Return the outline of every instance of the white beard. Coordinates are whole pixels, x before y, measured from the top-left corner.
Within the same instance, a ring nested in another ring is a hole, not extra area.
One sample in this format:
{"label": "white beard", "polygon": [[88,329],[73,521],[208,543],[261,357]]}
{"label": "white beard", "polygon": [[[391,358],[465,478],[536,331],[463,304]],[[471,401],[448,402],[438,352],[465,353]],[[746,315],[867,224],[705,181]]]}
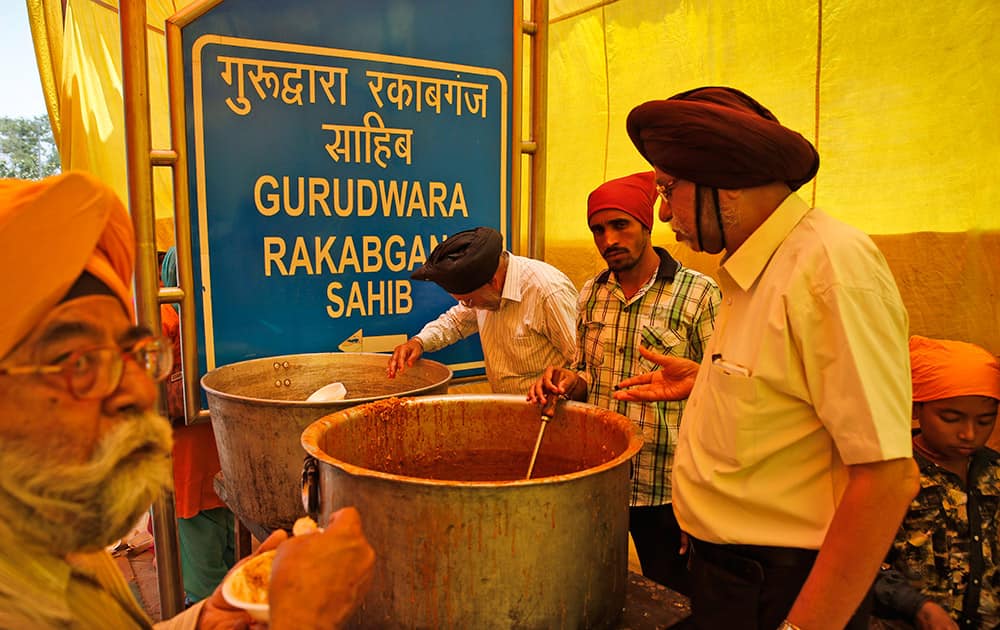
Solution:
{"label": "white beard", "polygon": [[91,460],[83,464],[68,465],[52,461],[6,446],[0,453],[0,514],[5,522],[0,527],[25,544],[40,546],[57,555],[100,550],[125,535],[141,515],[163,491],[172,487],[172,432],[169,423],[154,412],[127,415],[99,442]]}

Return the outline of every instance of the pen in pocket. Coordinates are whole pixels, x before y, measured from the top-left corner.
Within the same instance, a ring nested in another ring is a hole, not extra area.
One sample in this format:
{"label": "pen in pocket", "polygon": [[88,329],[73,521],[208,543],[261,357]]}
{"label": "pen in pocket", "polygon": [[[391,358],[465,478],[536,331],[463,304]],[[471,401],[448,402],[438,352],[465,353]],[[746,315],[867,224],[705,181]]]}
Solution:
{"label": "pen in pocket", "polygon": [[750,377],[750,370],[746,367],[734,362],[729,361],[723,358],[721,354],[712,354],[712,364],[728,375],[738,375],[746,377]]}

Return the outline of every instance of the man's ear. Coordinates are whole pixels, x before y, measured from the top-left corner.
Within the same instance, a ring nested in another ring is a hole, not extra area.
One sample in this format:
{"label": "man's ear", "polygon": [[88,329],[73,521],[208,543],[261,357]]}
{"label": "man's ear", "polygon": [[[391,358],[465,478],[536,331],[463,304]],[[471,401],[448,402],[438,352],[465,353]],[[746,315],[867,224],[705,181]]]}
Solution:
{"label": "man's ear", "polygon": [[501,291],[504,283],[506,270],[506,266],[504,264],[503,257],[502,254],[496,270],[490,280],[488,284],[498,291]]}

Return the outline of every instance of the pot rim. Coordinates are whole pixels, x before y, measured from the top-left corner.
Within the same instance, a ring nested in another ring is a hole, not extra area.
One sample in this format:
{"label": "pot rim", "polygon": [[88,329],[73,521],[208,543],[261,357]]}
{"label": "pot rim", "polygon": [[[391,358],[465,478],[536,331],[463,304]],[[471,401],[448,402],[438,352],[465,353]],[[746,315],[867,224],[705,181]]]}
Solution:
{"label": "pot rim", "polygon": [[286,400],[254,397],[225,392],[206,384],[206,380],[220,372],[240,367],[252,363],[304,357],[345,356],[385,357],[387,362],[391,354],[364,352],[351,353],[337,352],[317,352],[288,354],[252,358],[219,366],[205,373],[200,380],[200,384],[207,394],[229,401],[247,402],[263,406],[289,406],[295,408],[308,408],[325,409],[341,407],[348,405],[358,405],[377,401],[392,397],[419,396],[423,392],[435,389],[450,382],[454,377],[452,369],[443,363],[421,357],[409,370],[417,368],[421,365],[430,365],[444,370],[446,377],[439,381],[417,388],[388,394],[358,398],[346,398],[342,400],[308,402],[304,400]]}
{"label": "pot rim", "polygon": [[[629,441],[627,446],[618,456],[597,466],[562,475],[525,479],[498,481],[462,481],[427,479],[377,471],[337,459],[322,451],[318,445],[318,441],[328,428],[353,416],[363,413],[365,405],[359,405],[331,413],[314,421],[303,430],[300,441],[304,451],[319,462],[330,465],[352,476],[398,482],[419,486],[457,488],[492,488],[560,483],[565,483],[599,474],[618,467],[638,454],[644,442],[640,428],[632,420],[621,414],[583,402],[565,401],[566,408],[595,408],[621,418],[628,427]],[[446,400],[495,402],[499,400],[507,400],[525,403],[523,396],[511,394],[444,394],[401,399],[400,403],[407,405],[427,405]]]}

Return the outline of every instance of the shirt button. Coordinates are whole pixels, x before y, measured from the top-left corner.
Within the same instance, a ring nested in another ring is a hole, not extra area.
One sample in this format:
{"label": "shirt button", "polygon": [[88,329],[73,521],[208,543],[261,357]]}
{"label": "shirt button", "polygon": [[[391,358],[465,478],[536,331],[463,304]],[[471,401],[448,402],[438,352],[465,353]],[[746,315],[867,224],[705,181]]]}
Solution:
{"label": "shirt button", "polygon": [[726,302],[727,304],[728,305],[732,306],[733,302],[733,298],[729,297],[731,298],[727,298]]}
{"label": "shirt button", "polygon": [[972,582],[974,585],[978,585],[979,584],[979,580],[977,579],[973,579]]}
{"label": "shirt button", "polygon": [[974,538],[973,539],[978,542],[980,539],[981,538],[977,535],[976,535],[972,537]]}
{"label": "shirt button", "polygon": [[625,349],[624,347],[620,347],[618,350],[619,354],[623,354],[625,353]]}

